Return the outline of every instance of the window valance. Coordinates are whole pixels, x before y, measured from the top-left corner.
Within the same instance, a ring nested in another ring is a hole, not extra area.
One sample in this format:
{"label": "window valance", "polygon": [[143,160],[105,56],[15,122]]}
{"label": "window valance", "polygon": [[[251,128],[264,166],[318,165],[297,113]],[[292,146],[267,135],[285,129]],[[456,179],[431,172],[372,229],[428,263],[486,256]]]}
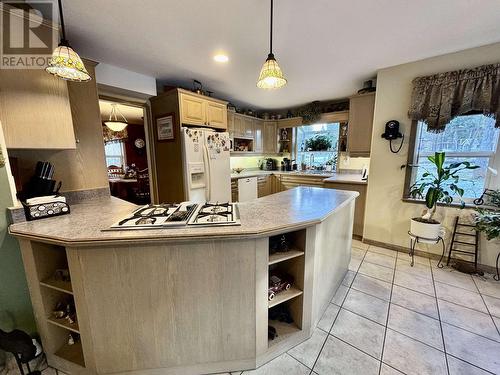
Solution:
{"label": "window valance", "polygon": [[118,142],[125,140],[128,136],[128,133],[126,127],[124,130],[115,132],[108,128],[107,126],[103,125],[102,129],[103,131],[103,135],[104,141],[105,143]]}
{"label": "window valance", "polygon": [[484,114],[496,118],[495,126],[500,128],[500,64],[491,64],[469,69],[455,71],[417,78],[413,80],[413,89],[411,103],[408,115],[412,120],[425,122],[431,132],[442,132],[447,124],[455,117],[472,112]]}

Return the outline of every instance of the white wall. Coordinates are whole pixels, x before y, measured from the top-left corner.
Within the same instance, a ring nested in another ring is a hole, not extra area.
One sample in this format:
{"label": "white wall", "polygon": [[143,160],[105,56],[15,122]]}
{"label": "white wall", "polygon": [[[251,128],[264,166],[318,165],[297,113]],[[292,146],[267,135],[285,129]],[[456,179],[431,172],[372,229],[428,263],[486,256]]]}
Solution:
{"label": "white wall", "polygon": [[96,68],[96,79],[97,83],[149,95],[153,96],[157,95],[156,84],[156,79],[153,77],[141,74],[114,66],[103,63],[99,63]]}
{"label": "white wall", "polygon": [[[407,163],[408,139],[411,123],[407,115],[410,103],[412,86],[411,82],[415,77],[500,62],[500,43],[491,45],[485,46],[427,59],[384,69],[378,72],[377,85],[371,152],[370,171],[365,216],[364,238],[370,240],[401,246],[408,246],[408,234],[410,218],[419,215],[424,207],[423,205],[402,202],[404,186],[405,170],[399,167]],[[398,120],[406,137],[404,146],[398,154],[391,154],[388,142],[379,136],[384,132],[385,122],[393,119]],[[500,248],[500,242],[489,242],[482,238],[480,253],[480,264],[494,265],[496,256]],[[447,237],[451,236],[450,230],[455,216],[459,214],[466,215],[468,210],[439,207],[438,211],[443,217],[443,224],[448,228]],[[440,249],[436,246],[421,247],[422,250],[440,253]]]}

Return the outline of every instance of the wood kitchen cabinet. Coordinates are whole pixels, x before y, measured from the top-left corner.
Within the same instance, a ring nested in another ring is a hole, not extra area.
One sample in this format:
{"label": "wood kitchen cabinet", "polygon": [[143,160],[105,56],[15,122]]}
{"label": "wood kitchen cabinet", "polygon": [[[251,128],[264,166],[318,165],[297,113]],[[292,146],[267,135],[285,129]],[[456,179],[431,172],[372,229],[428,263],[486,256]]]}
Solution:
{"label": "wood kitchen cabinet", "polygon": [[264,150],[263,144],[264,140],[264,124],[262,120],[256,119],[253,124],[254,136],[254,152],[258,153],[262,153]]}
{"label": "wood kitchen cabinet", "polygon": [[271,178],[273,176],[267,175],[265,176],[259,176],[257,181],[258,193],[258,198],[272,194],[272,188],[271,183],[272,185]]}
{"label": "wood kitchen cabinet", "polygon": [[28,70],[0,69],[0,119],[3,129],[7,148],[16,149],[76,149],[76,143],[67,82],[57,78],[40,69]]}
{"label": "wood kitchen cabinet", "polygon": [[348,126],[347,151],[351,157],[366,157],[370,156],[371,141],[372,135],[375,98],[375,92],[358,95],[350,97],[349,119]]}
{"label": "wood kitchen cabinet", "polygon": [[355,205],[353,233],[354,237],[360,239],[363,237],[364,222],[364,218],[366,198],[367,186],[366,184],[345,183],[333,182],[325,181],[324,186],[326,188],[336,189],[340,190],[357,191],[360,195],[356,198]]}
{"label": "wood kitchen cabinet", "polygon": [[327,177],[321,176],[317,176],[311,175],[305,176],[295,175],[283,174],[279,176],[280,178],[280,184],[282,191],[294,188],[298,186],[304,186],[323,187],[323,180]]}
{"label": "wood kitchen cabinet", "polygon": [[279,192],[284,191],[284,190],[281,184],[280,177],[282,176],[278,175],[274,175],[269,176],[270,182],[271,195]]}
{"label": "wood kitchen cabinet", "polygon": [[265,153],[277,153],[277,121],[263,121],[263,151]]}
{"label": "wood kitchen cabinet", "polygon": [[255,133],[254,132],[254,124],[257,120],[251,117],[243,116],[242,117],[243,135],[248,138],[253,138]]}
{"label": "wood kitchen cabinet", "polygon": [[211,98],[207,98],[201,95],[194,94],[184,90],[178,89],[179,93],[179,104],[181,120],[182,124],[205,126],[226,130],[228,126],[227,108],[227,104],[228,103]]}
{"label": "wood kitchen cabinet", "polygon": [[231,182],[231,196],[232,202],[237,202],[238,200],[238,186],[237,179],[232,179]]}
{"label": "wood kitchen cabinet", "polygon": [[208,125],[212,127],[223,129],[227,129],[227,106],[228,105],[212,101],[206,101],[206,113]]}

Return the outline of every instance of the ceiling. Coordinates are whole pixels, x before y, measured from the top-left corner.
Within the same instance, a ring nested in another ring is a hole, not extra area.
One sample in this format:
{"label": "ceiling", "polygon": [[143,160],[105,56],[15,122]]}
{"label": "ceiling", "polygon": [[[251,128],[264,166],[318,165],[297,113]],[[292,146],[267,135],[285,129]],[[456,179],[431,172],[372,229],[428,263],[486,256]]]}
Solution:
{"label": "ceiling", "polygon": [[[117,108],[119,111],[126,119],[129,123],[138,124],[144,124],[143,117],[143,109],[138,107],[131,106],[122,104],[117,104]],[[113,102],[105,100],[100,99],[99,104],[102,122],[108,120],[111,110]],[[119,115],[118,113],[118,118],[121,119]]]}
{"label": "ceiling", "polygon": [[[143,1],[121,0],[64,1],[68,39],[80,54],[89,58],[155,77],[162,82],[191,88],[192,79],[201,80],[205,88],[215,92],[215,96],[257,109],[261,108],[276,109],[295,106],[317,100],[337,99],[351,95],[361,88],[364,80],[375,77],[377,69],[500,41],[500,0],[420,0],[416,1],[388,0],[275,0],[274,53],[289,82],[282,90],[264,91],[256,87],[256,79],[269,49],[269,0],[153,0]],[[212,57],[217,50],[224,50],[231,60],[225,65],[213,61]]]}

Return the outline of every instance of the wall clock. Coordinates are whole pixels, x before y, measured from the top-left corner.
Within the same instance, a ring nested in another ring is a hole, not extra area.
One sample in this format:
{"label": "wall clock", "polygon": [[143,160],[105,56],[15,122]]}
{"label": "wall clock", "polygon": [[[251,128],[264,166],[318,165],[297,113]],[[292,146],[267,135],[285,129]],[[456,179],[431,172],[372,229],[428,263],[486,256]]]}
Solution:
{"label": "wall clock", "polygon": [[134,142],[134,144],[136,148],[140,149],[144,148],[145,144],[145,141],[141,138],[137,138]]}

